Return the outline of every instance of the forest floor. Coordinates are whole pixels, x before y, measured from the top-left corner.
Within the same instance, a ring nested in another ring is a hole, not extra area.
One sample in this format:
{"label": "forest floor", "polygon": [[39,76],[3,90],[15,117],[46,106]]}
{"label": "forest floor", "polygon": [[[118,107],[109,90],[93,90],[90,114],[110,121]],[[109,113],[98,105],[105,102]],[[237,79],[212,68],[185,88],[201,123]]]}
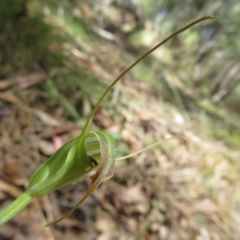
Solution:
{"label": "forest floor", "polygon": [[[240,168],[239,153],[225,144],[223,140],[212,139],[208,134],[209,129],[214,122],[202,112],[195,118],[164,100],[160,90],[129,73],[114,88],[95,116],[91,129],[99,129],[110,133],[117,138],[120,155],[137,151],[156,141],[163,140],[160,145],[125,161],[116,163],[114,177],[104,182],[70,217],[52,227],[44,229],[43,225],[59,217],[70,209],[88,189],[90,184],[88,177],[81,181],[65,187],[33,201],[29,206],[7,223],[0,227],[0,240],[41,239],[82,239],[86,240],[141,239],[151,240],[160,239],[190,239],[202,240],[209,239],[237,239],[240,234],[239,226],[240,218],[239,206],[240,200],[240,189],[239,174]],[[72,44],[65,44],[62,49],[69,56],[65,63],[65,68],[82,67],[90,76],[78,80],[87,88],[84,93],[75,91],[74,85],[67,85],[68,79],[65,75],[59,84],[67,83],[60,92],[54,90],[53,79],[57,70],[52,70],[47,76],[41,69],[33,73],[21,75],[0,81],[0,196],[1,208],[6,206],[23,192],[34,169],[64,143],[80,134],[84,121],[91,111],[98,98],[104,90],[135,58],[118,45],[96,36],[95,41],[79,41],[80,49]],[[69,103],[74,103],[81,120],[74,121],[69,112],[76,114]],[[100,82],[90,82],[91,75]],[[96,96],[88,95],[88,91],[96,92]],[[161,81],[155,75],[156,81]]]}

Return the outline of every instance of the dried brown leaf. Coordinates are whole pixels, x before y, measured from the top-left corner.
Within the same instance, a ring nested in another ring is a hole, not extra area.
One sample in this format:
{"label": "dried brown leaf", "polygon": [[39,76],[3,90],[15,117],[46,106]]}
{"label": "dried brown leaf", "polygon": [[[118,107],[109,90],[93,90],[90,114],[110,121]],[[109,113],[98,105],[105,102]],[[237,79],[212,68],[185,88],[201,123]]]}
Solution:
{"label": "dried brown leaf", "polygon": [[49,156],[53,154],[56,150],[54,144],[48,141],[43,140],[39,140],[38,142],[38,146],[41,152],[45,154],[47,156]]}
{"label": "dried brown leaf", "polygon": [[22,89],[25,89],[37,84],[38,83],[42,81],[46,78],[45,74],[44,74],[41,72],[35,72],[37,73],[33,73],[26,75],[22,76],[18,76],[7,79],[5,79],[1,80],[0,85],[0,90],[3,90],[11,86],[16,84],[17,85]]}
{"label": "dried brown leaf", "polygon": [[195,212],[199,211],[203,212],[207,214],[210,214],[219,212],[219,207],[210,199],[206,198],[201,200],[200,200],[193,205],[190,209],[191,212]]}
{"label": "dried brown leaf", "polygon": [[135,184],[137,185],[128,188],[124,188],[124,187],[119,190],[118,195],[119,199],[123,202],[129,204],[143,202],[145,203],[147,200],[146,196],[143,193],[141,189],[141,184]]}
{"label": "dried brown leaf", "polygon": [[12,196],[12,197],[16,198],[21,195],[22,191],[20,190],[16,187],[2,180],[0,180],[0,190],[6,192]]}

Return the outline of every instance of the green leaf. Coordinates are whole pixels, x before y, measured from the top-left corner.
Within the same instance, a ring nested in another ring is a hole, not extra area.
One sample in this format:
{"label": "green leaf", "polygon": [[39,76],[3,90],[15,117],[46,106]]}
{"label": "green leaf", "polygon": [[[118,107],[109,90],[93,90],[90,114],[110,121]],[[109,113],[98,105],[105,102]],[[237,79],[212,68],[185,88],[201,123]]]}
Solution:
{"label": "green leaf", "polygon": [[29,204],[32,199],[32,198],[28,193],[24,193],[21,195],[9,205],[0,213],[0,225],[1,225],[8,221]]}

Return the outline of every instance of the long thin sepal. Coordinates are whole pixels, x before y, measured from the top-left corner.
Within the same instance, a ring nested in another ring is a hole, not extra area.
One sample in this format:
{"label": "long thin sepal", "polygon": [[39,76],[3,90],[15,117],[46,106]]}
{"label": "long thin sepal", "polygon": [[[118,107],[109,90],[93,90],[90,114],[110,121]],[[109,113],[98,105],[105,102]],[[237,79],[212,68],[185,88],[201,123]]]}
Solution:
{"label": "long thin sepal", "polygon": [[100,98],[96,105],[95,106],[87,120],[82,131],[83,134],[86,134],[88,130],[92,120],[101,103],[108,93],[124,75],[125,75],[134,67],[146,57],[152,53],[154,51],[161,46],[180,33],[183,32],[193,26],[205,20],[212,20],[217,18],[214,16],[206,16],[201,18],[200,18],[190,23],[182,28],[181,28],[166,38],[139,58],[126,69],[120,74],[106,90]]}
{"label": "long thin sepal", "polygon": [[182,137],[176,136],[178,137],[173,137],[166,139],[160,140],[142,149],[138,151],[122,157],[116,158],[115,162],[121,161],[132,157],[139,154],[151,149],[163,143],[163,142],[177,138],[178,139],[182,139],[183,141],[187,141]]}
{"label": "long thin sepal", "polygon": [[0,225],[4,224],[6,222],[16,215],[18,213],[28,205],[32,199],[32,198],[28,193],[24,193],[21,195],[9,205],[2,211],[0,213]]}
{"label": "long thin sepal", "polygon": [[[115,162],[116,161],[117,163],[117,161],[121,161],[132,157],[148,150],[157,146],[157,145],[161,145],[159,144],[163,143],[164,140],[159,140],[161,141],[158,141],[138,151],[122,157],[116,158]],[[173,139],[171,138],[169,139],[165,139],[168,140]]]}

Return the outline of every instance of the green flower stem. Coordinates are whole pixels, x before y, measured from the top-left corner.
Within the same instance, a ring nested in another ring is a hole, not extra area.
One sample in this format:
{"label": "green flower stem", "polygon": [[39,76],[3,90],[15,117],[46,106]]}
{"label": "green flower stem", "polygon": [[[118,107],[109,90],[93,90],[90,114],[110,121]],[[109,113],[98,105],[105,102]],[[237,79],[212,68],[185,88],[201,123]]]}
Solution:
{"label": "green flower stem", "polygon": [[25,192],[16,199],[2,211],[0,213],[0,225],[3,224],[9,220],[23,209],[29,204],[32,199],[32,197],[28,194],[30,193]]}

